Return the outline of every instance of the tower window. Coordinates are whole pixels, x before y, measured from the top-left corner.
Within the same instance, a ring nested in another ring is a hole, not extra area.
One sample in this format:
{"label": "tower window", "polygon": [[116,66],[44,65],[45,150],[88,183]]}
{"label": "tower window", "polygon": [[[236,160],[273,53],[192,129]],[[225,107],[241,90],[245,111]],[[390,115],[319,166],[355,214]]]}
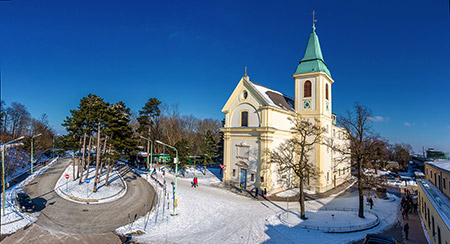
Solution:
{"label": "tower window", "polygon": [[241,127],[247,127],[248,125],[248,111],[242,111],[241,114]]}
{"label": "tower window", "polygon": [[311,86],[312,86],[310,81],[308,79],[304,84],[304,97],[311,97]]}
{"label": "tower window", "polygon": [[326,84],[325,89],[325,94],[326,100],[329,100],[329,88],[328,84]]}

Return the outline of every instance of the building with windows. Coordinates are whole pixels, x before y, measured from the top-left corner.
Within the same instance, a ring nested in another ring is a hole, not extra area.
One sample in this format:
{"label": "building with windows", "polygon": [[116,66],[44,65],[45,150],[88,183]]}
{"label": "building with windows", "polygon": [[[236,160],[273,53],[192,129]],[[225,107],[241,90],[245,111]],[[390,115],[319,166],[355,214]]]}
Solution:
{"label": "building with windows", "polygon": [[418,179],[418,190],[419,196],[418,200],[419,204],[419,209],[426,230],[433,244],[450,244],[450,161],[437,161],[435,162],[425,162],[425,179]]}
{"label": "building with windows", "polygon": [[433,148],[429,148],[426,152],[426,158],[430,160],[450,160],[449,153],[447,152],[434,150]]}
{"label": "building with windows", "polygon": [[[235,185],[241,185],[246,189],[251,190],[257,187],[272,194],[282,190],[291,185],[298,185],[294,176],[279,173],[277,165],[272,165],[268,163],[264,153],[268,150],[273,150],[292,136],[291,132],[292,124],[288,118],[301,114],[302,117],[310,119],[318,119],[326,131],[325,137],[333,139],[333,143],[347,143],[344,139],[344,130],[336,125],[336,117],[332,112],[332,86],[334,82],[323,58],[317,34],[314,25],[308,41],[303,59],[299,63],[293,76],[295,85],[294,99],[273,89],[268,88],[253,81],[245,74],[238,83],[222,110],[225,115],[225,123],[222,129],[224,136],[224,182]],[[324,192],[346,181],[350,174],[350,166],[348,161],[325,145],[321,144],[316,144],[310,157],[321,174],[317,178],[307,180],[308,184],[307,189],[316,192]]]}

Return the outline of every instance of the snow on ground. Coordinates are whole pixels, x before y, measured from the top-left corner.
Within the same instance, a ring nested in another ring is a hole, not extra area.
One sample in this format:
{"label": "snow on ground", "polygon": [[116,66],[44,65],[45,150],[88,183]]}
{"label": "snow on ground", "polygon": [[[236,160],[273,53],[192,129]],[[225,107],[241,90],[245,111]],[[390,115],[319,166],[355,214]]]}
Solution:
{"label": "snow on ground", "polygon": [[[398,221],[399,213],[398,209],[399,199],[394,196],[390,196],[390,201],[374,199],[375,204],[373,210],[379,218],[380,224],[369,230],[359,232],[334,234],[321,231],[304,229],[297,226],[291,226],[284,221],[283,215],[288,209],[298,213],[298,203],[274,202],[264,200],[260,201],[239,195],[209,183],[214,180],[201,178],[203,174],[197,174],[197,170],[191,173],[199,178],[199,188],[191,187],[192,176],[185,178],[178,178],[178,188],[177,192],[178,206],[176,210],[177,216],[170,216],[173,211],[173,187],[174,175],[166,173],[164,179],[161,172],[157,171],[156,178],[161,182],[166,181],[166,190],[142,172],[142,177],[149,180],[155,189],[158,196],[158,203],[156,208],[149,214],[137,220],[132,224],[118,228],[117,233],[127,235],[135,232],[133,239],[145,243],[196,243],[200,240],[204,243],[324,243],[346,243],[364,238],[366,234],[380,232],[384,229],[390,227]],[[358,209],[357,193],[352,193],[349,197],[340,198],[335,195],[323,199],[307,202],[307,221],[319,223],[325,219],[330,219],[329,223],[322,223],[323,226],[331,226],[335,224],[330,213],[336,209],[349,208]],[[339,214],[339,220],[346,222],[363,221],[354,214],[348,214],[344,216]],[[294,219],[294,214],[288,217]],[[336,214],[335,221],[338,217]]]}
{"label": "snow on ground", "polygon": [[[109,186],[105,186],[107,169],[103,169],[98,186],[97,192],[93,193],[93,189],[95,177],[95,166],[90,167],[89,172],[89,183],[84,182],[79,186],[79,180],[73,180],[73,166],[69,165],[56,183],[55,190],[59,196],[70,201],[86,204],[87,203],[96,204],[114,201],[125,195],[127,188],[123,181],[123,180],[119,173],[114,169],[110,172],[109,179]],[[65,179],[66,175],[68,175],[70,179]],[[79,169],[75,166],[75,172]],[[85,175],[83,174],[83,180]]]}
{"label": "snow on ground", "polygon": [[[13,187],[10,188],[5,191],[5,212],[3,212],[3,193],[1,199],[1,234],[7,234],[15,232],[19,229],[24,227],[36,221],[39,214],[38,212],[32,213],[20,213],[14,203],[14,195],[17,191],[21,191],[24,187],[40,174],[46,170],[58,160],[58,156],[57,158],[53,159],[50,163],[38,170],[21,182]],[[2,214],[5,213],[5,216]]]}
{"label": "snow on ground", "polygon": [[[299,195],[299,188],[293,188],[291,189],[290,189],[280,192],[276,194],[275,195],[279,197],[293,197]],[[316,192],[305,189],[304,192],[308,194],[312,195],[316,194]]]}

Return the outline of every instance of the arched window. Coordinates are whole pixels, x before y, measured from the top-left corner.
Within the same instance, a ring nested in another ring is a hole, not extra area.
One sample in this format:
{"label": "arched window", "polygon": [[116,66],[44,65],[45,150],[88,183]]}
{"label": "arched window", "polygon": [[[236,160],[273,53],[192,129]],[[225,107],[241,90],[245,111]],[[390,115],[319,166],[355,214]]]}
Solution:
{"label": "arched window", "polygon": [[304,97],[311,97],[311,83],[308,79],[304,84]]}
{"label": "arched window", "polygon": [[243,127],[247,127],[248,125],[248,111],[242,111],[241,114],[241,126]]}
{"label": "arched window", "polygon": [[329,100],[329,91],[328,84],[326,84],[325,89],[325,94],[326,100]]}

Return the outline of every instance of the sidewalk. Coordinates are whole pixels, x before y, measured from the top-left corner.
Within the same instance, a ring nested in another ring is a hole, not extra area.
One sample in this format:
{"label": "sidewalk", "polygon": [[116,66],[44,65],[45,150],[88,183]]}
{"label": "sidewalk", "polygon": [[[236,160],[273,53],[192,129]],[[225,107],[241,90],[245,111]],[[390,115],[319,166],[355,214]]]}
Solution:
{"label": "sidewalk", "polygon": [[[335,188],[329,190],[323,193],[311,194],[306,194],[305,192],[305,199],[306,201],[310,200],[314,200],[328,197],[331,195],[341,192],[347,189],[354,181],[355,180],[350,179],[349,180],[340,185],[339,185]],[[269,200],[274,201],[286,201],[287,197],[281,197],[275,195],[275,194],[265,197]],[[288,198],[290,202],[295,202],[299,201],[299,195],[292,197]]]}
{"label": "sidewalk", "polygon": [[421,217],[417,214],[419,213],[412,213],[408,215],[408,219],[403,220],[403,225],[407,223],[408,223],[410,228],[409,230],[409,234],[408,239],[410,240],[404,240],[404,243],[408,244],[411,243],[428,243],[423,230],[421,222]]}

